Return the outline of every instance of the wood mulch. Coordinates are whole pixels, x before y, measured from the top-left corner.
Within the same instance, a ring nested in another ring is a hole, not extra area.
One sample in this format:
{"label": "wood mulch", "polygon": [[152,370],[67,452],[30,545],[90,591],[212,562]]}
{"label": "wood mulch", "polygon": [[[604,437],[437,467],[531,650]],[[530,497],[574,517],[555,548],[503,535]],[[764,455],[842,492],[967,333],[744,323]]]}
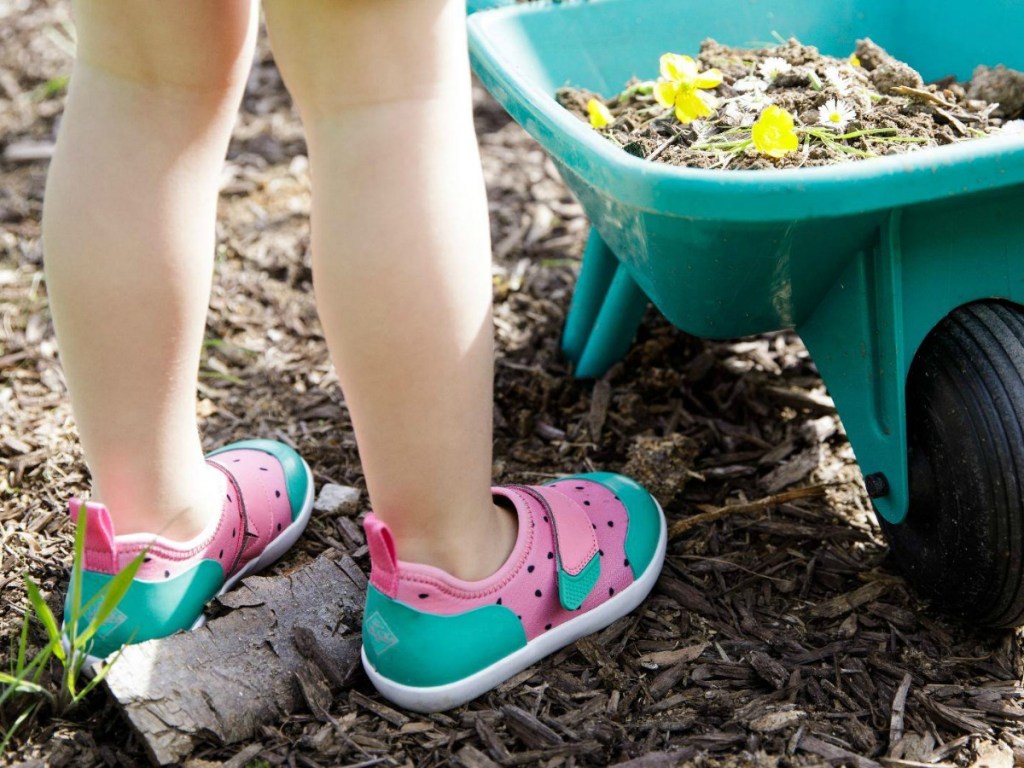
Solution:
{"label": "wood mulch", "polygon": [[[599,382],[575,382],[558,344],[586,234],[586,221],[540,149],[478,88],[477,119],[491,203],[497,336],[496,477],[499,482],[534,482],[557,473],[595,469],[632,471],[658,494],[675,529],[664,574],[651,598],[634,614],[517,676],[488,695],[451,713],[423,716],[397,711],[376,695],[365,678],[305,699],[311,706],[259,727],[255,737],[226,747],[211,741],[195,745],[187,766],[512,766],[827,765],[1024,765],[1021,653],[1017,633],[963,628],[917,600],[891,568],[842,427],[803,345],[787,332],[721,344],[687,337],[650,311],[626,360]],[[312,300],[308,247],[309,186],[302,132],[262,42],[223,180],[217,268],[197,405],[207,447],[256,433],[292,442],[310,461],[317,482],[364,486],[347,413],[330,366]],[[0,1],[0,522],[0,669],[27,605],[21,577],[31,575],[59,611],[71,551],[66,499],[88,487],[60,372],[41,270],[39,223],[47,154],[64,97],[57,81],[70,64],[62,26],[68,17],[67,2]],[[148,758],[121,714],[101,693],[68,720],[40,719],[24,731],[0,763],[39,766],[136,766]],[[287,573],[327,553],[369,566],[357,523],[359,512],[315,516],[303,541],[273,572]],[[35,626],[31,643],[38,649],[43,632]]]}

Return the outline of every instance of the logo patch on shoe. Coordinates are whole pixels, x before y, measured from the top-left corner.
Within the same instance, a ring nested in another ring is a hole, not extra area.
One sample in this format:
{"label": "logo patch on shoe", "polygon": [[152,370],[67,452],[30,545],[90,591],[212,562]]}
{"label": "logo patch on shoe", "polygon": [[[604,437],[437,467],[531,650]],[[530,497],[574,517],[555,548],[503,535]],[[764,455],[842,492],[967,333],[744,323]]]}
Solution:
{"label": "logo patch on shoe", "polygon": [[[126,621],[127,617],[124,613],[116,608],[114,608],[105,621],[98,629],[96,633],[100,638],[105,639],[116,629]],[[85,623],[90,623],[99,609],[99,605],[95,605],[83,614],[83,619]]]}
{"label": "logo patch on shoe", "polygon": [[379,655],[383,653],[398,643],[398,639],[379,612],[375,612],[366,619],[366,627],[367,633],[372,642],[374,652]]}

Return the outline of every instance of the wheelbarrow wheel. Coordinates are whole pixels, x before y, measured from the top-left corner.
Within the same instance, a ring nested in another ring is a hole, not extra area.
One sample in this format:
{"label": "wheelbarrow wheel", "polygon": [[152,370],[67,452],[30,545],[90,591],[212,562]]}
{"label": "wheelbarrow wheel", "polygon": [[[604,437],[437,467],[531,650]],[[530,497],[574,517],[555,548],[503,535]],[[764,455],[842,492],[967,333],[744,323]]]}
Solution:
{"label": "wheelbarrow wheel", "polygon": [[967,622],[1006,627],[1024,625],[1024,323],[1024,309],[993,301],[962,306],[942,321],[925,340],[912,365],[906,388],[910,503],[906,520],[900,525],[880,524],[890,544],[892,558],[910,583],[938,608]]}

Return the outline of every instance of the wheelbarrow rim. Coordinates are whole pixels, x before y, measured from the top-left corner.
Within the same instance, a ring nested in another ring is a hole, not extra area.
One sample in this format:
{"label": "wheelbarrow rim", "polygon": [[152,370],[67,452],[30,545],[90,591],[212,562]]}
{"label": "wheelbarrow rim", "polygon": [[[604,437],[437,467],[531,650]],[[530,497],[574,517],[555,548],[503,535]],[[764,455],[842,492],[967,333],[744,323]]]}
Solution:
{"label": "wheelbarrow rim", "polygon": [[746,222],[777,222],[864,214],[1024,184],[1024,135],[998,135],[862,161],[800,169],[732,170],[687,168],[646,161],[621,150],[556,102],[553,95],[524,79],[516,78],[517,64],[507,56],[489,31],[508,14],[551,12],[549,6],[532,7],[516,5],[474,14],[468,19],[470,52],[474,69],[502,105],[545,148],[560,165],[616,201],[650,213],[695,219]]}

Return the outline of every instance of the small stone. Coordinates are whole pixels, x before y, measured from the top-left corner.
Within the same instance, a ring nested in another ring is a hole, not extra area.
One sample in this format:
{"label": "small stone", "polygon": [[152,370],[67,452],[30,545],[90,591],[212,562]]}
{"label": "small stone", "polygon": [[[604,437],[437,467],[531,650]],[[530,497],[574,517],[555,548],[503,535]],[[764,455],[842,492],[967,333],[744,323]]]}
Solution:
{"label": "small stone", "polygon": [[327,514],[350,514],[356,512],[361,496],[361,491],[357,488],[328,483],[323,486],[314,504],[314,510]]}
{"label": "small stone", "polygon": [[8,162],[29,162],[49,160],[53,153],[55,146],[53,142],[47,141],[34,141],[27,140],[13,142],[7,145],[3,152],[3,159]]}
{"label": "small stone", "polygon": [[752,731],[763,733],[771,733],[796,725],[806,717],[806,713],[800,710],[794,710],[772,712],[757,718],[750,722],[749,726]]}

